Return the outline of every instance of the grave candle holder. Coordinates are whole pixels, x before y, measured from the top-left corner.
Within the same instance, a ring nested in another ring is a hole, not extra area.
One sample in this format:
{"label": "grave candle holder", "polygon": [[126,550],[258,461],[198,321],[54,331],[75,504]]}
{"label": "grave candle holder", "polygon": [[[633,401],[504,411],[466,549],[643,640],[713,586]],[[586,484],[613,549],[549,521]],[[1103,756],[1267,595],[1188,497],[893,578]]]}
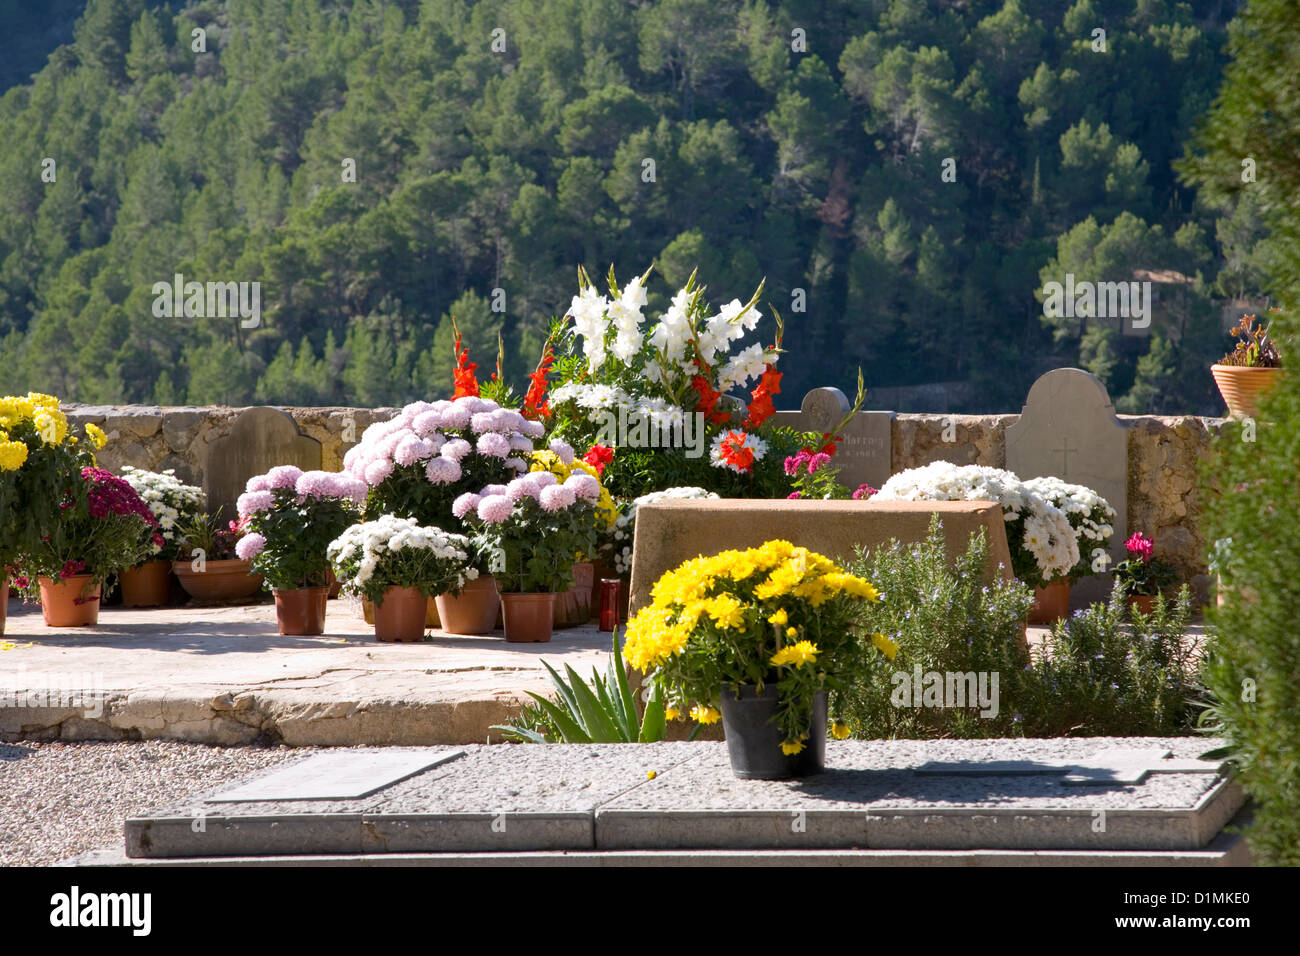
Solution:
{"label": "grave candle holder", "polygon": [[620,579],[600,579],[599,630],[603,632],[613,632],[618,625]]}

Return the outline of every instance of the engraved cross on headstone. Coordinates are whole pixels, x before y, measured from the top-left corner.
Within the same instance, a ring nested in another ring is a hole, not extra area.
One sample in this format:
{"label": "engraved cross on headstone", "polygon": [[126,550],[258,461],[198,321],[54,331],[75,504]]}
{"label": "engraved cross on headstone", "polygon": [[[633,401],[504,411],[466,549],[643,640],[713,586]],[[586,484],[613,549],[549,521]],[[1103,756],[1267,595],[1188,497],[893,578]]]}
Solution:
{"label": "engraved cross on headstone", "polygon": [[1069,471],[1069,452],[1073,450],[1077,451],[1077,448],[1071,449],[1068,437],[1064,437],[1062,447],[1053,450],[1055,454],[1058,452],[1062,454],[1062,470],[1059,477],[1063,478],[1068,477]]}
{"label": "engraved cross on headstone", "polygon": [[1000,775],[1061,774],[1065,785],[1140,784],[1151,773],[1222,773],[1227,762],[1189,759],[1172,759],[1169,749],[1153,748],[1107,748],[1082,761],[1040,761],[1036,760],[929,762],[914,769],[918,774],[996,776]]}

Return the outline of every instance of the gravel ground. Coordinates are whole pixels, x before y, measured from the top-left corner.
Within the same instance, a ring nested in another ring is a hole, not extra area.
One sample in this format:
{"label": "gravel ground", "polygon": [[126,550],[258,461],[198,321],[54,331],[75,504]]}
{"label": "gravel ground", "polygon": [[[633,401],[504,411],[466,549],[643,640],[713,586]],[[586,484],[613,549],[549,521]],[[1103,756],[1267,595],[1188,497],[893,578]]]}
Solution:
{"label": "gravel ground", "polygon": [[48,865],[92,849],[123,846],[123,819],[171,803],[189,795],[318,748],[256,747],[225,748],[168,741],[124,742],[39,742],[0,743],[0,866]]}

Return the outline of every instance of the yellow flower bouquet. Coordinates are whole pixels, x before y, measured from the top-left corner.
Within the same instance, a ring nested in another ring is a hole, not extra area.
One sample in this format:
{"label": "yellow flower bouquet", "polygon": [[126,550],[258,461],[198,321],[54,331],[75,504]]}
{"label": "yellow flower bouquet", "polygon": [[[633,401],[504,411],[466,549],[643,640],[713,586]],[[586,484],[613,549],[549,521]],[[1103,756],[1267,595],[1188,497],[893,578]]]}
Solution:
{"label": "yellow flower bouquet", "polygon": [[786,757],[801,753],[813,733],[824,737],[824,728],[811,726],[817,693],[836,687],[840,675],[852,659],[861,638],[857,612],[865,602],[879,601],[879,592],[867,581],[846,572],[830,558],[777,539],[751,549],[696,558],[661,576],[652,590],[652,603],[630,619],[623,654],[628,664],[649,674],[651,683],[662,686],[670,711],[689,712],[700,724],[718,721],[729,697],[738,698],[743,687],[761,695],[765,688],[776,687],[776,706],[772,721],[780,726],[780,747]]}

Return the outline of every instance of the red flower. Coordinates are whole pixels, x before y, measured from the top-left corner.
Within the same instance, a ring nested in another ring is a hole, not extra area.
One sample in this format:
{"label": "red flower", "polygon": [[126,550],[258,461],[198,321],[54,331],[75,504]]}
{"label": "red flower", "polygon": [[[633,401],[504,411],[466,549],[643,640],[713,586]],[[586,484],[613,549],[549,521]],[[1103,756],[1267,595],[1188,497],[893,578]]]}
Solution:
{"label": "red flower", "polygon": [[719,424],[727,421],[730,417],[728,413],[715,409],[722,395],[713,389],[703,375],[697,374],[692,380],[692,387],[698,395],[697,408],[711,424]]}
{"label": "red flower", "polygon": [[529,374],[531,384],[526,394],[521,412],[526,418],[537,420],[550,417],[551,411],[546,399],[547,385],[547,376],[554,358],[549,339],[544,348],[543,354],[535,371]]}
{"label": "red flower", "polygon": [[595,444],[589,450],[582,460],[593,467],[599,475],[603,475],[604,468],[611,462],[614,456],[614,449],[607,446]]}
{"label": "red flower", "polygon": [[453,374],[455,390],[453,396],[453,400],[461,397],[479,395],[479,386],[474,373],[478,367],[476,363],[468,362],[468,350],[462,348],[462,335],[456,330],[454,349],[457,364]]}
{"label": "red flower", "polygon": [[86,567],[84,561],[76,560],[68,560],[60,572],[60,578],[65,579],[78,574],[84,571]]}
{"label": "red flower", "polygon": [[749,430],[760,426],[776,413],[771,397],[780,392],[780,382],[783,373],[778,372],[768,363],[758,385],[751,392],[751,402],[748,415],[743,425]]}
{"label": "red flower", "polygon": [[725,462],[734,466],[742,472],[751,472],[754,461],[754,450],[745,444],[747,434],[742,431],[730,431],[721,443],[719,450],[720,458]]}

